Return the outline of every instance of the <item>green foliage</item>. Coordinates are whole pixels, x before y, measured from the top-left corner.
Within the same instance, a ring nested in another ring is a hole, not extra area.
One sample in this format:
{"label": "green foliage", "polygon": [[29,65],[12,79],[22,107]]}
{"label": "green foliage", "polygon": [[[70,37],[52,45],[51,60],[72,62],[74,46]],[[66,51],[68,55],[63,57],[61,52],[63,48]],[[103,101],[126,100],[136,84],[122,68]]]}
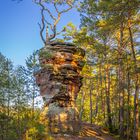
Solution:
{"label": "green foliage", "polygon": [[[0,128],[2,128],[0,132],[0,139],[5,140],[21,140],[26,130],[30,125],[30,123],[36,115],[34,114],[33,116],[33,110],[31,107],[31,105],[32,98],[33,96],[34,98],[37,91],[35,91],[36,89],[31,87],[32,78],[34,70],[30,68],[35,65],[35,61],[34,60],[32,64],[28,62],[29,65],[28,65],[30,69],[26,70],[23,66],[19,66],[15,68],[13,67],[12,63],[1,54],[0,55],[0,62],[1,60],[0,67],[0,80],[2,81],[0,84]],[[32,81],[35,83],[35,80]],[[27,89],[27,85],[28,83],[28,87]],[[32,92],[34,95],[32,96]]]}
{"label": "green foliage", "polygon": [[49,59],[53,58],[53,54],[49,51],[43,50],[41,50],[39,55],[40,55],[41,58],[45,59]]}

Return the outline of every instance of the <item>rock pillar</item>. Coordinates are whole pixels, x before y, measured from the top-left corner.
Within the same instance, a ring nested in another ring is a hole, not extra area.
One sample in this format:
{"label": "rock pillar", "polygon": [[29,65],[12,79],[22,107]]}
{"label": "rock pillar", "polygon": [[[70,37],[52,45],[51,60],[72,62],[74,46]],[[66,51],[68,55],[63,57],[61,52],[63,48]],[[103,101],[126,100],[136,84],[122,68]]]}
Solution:
{"label": "rock pillar", "polygon": [[77,95],[82,85],[82,78],[80,74],[81,71],[84,65],[84,61],[83,60],[85,53],[83,49],[79,48],[74,45],[70,43],[62,43],[58,42],[56,43],[52,43],[49,45],[40,50],[39,58],[41,67],[40,71],[39,71],[35,74],[36,80],[37,83],[40,89],[40,93],[43,98],[45,104],[45,108],[47,108],[47,112],[45,114],[47,120],[48,118],[49,126],[51,133],[72,133],[77,131],[78,129],[78,124],[79,116],[78,111],[76,107],[75,100],[76,102]]}

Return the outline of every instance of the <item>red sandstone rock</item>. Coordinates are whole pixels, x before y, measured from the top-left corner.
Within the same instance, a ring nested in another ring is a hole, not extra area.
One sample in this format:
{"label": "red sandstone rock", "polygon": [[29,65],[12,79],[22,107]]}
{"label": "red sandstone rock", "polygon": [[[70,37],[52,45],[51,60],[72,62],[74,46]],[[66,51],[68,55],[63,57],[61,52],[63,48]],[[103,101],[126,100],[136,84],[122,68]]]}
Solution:
{"label": "red sandstone rock", "polygon": [[[40,63],[41,67],[40,71],[35,74],[36,80],[37,83],[40,88],[40,93],[43,98],[47,108],[48,108],[48,112],[46,112],[46,116],[49,118],[51,133],[53,129],[53,133],[61,132],[65,132],[65,133],[69,131],[71,132],[76,131],[75,125],[72,124],[79,122],[78,121],[78,112],[75,103],[78,93],[82,84],[82,78],[80,75],[80,70],[81,72],[83,65],[84,67],[84,63],[83,59],[85,54],[83,49],[77,47],[72,44],[68,43],[53,43],[40,50]],[[60,125],[62,129],[59,128]]]}

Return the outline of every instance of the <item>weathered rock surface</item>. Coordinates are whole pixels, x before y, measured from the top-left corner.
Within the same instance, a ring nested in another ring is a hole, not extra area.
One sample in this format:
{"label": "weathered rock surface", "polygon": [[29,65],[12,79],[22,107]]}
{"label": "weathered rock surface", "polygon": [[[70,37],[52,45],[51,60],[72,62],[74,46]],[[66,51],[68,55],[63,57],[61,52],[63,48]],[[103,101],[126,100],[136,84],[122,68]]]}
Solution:
{"label": "weathered rock surface", "polygon": [[81,86],[82,86],[82,78],[80,74],[81,71],[84,65],[84,61],[83,60],[85,53],[83,49],[77,47],[70,43],[62,43],[56,42],[58,43],[53,43],[47,46],[40,50],[40,55],[39,57],[41,68],[35,75],[37,84],[40,88],[40,93],[43,98],[45,104],[45,108],[47,108],[46,115],[45,117],[49,120],[49,125],[51,133],[73,133],[77,132],[79,127],[78,118],[79,117],[77,107],[76,109],[75,101],[76,99]]}

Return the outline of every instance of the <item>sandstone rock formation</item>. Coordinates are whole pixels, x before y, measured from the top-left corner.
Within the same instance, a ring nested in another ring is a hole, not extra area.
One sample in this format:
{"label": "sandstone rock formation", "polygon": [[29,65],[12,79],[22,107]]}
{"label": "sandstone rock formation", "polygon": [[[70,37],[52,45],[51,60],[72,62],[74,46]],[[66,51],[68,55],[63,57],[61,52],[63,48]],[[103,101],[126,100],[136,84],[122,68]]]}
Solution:
{"label": "sandstone rock formation", "polygon": [[82,86],[82,78],[80,75],[80,73],[84,65],[84,61],[83,60],[85,53],[83,49],[79,48],[74,45],[70,43],[63,43],[57,42],[55,43],[51,43],[50,45],[46,46],[40,50],[39,60],[40,60],[41,69],[35,74],[36,80],[37,83],[40,89],[40,93],[43,98],[45,105],[45,116],[49,123],[49,126],[51,133],[70,133],[77,132],[79,127],[78,122],[78,117],[79,117],[75,102],[79,91],[81,86]]}

